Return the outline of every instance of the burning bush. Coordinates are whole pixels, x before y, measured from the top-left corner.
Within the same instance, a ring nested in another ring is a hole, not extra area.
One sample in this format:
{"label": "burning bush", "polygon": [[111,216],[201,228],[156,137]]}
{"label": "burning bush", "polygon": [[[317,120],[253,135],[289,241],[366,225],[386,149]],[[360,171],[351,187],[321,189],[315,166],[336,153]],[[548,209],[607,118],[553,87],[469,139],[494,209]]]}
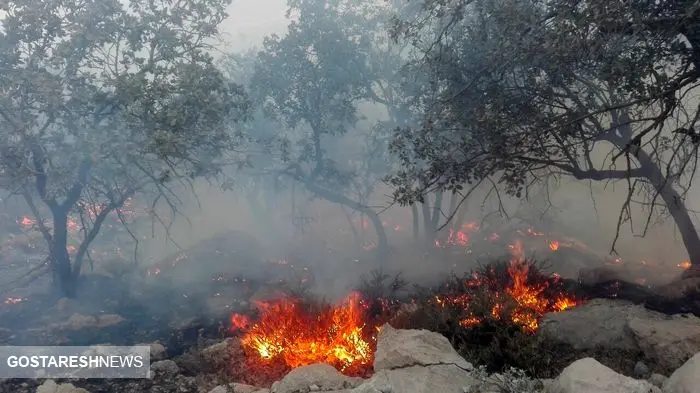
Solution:
{"label": "burning bush", "polygon": [[534,335],[541,319],[547,312],[558,312],[577,305],[582,301],[571,295],[564,282],[556,275],[547,275],[536,262],[514,258],[510,261],[493,263],[463,276],[453,276],[437,288],[424,291],[417,311],[396,321],[397,326],[408,328],[422,328],[442,333],[449,339],[458,351],[470,361],[487,367],[492,371],[501,371],[508,366],[517,367],[541,375],[553,360],[544,359],[554,349]]}
{"label": "burning bush", "polygon": [[440,308],[452,308],[458,312],[456,320],[461,327],[475,327],[491,320],[508,322],[519,327],[528,333],[534,333],[542,316],[547,313],[561,311],[576,305],[580,301],[567,293],[560,278],[556,275],[549,276],[542,273],[534,262],[522,260],[512,260],[505,263],[495,263],[487,266],[464,277],[453,277],[436,290],[429,300]]}
{"label": "burning bush", "polygon": [[289,368],[320,362],[329,363],[348,375],[363,375],[371,371],[377,327],[388,321],[397,327],[408,328],[424,328],[443,333],[468,360],[498,368],[508,365],[521,367],[532,356],[526,355],[529,349],[536,350],[534,334],[544,313],[560,311],[576,305],[579,301],[567,294],[563,282],[555,275],[546,275],[533,263],[514,257],[510,262],[492,264],[463,277],[455,276],[439,287],[420,296],[414,295],[409,302],[396,294],[407,284],[397,276],[393,278],[377,271],[342,303],[336,306],[292,297],[257,304],[258,315],[253,319],[245,315],[234,314],[231,321],[234,329],[245,331],[240,341],[248,358],[254,364],[283,364]]}
{"label": "burning bush", "polygon": [[323,302],[296,298],[285,298],[274,301],[256,303],[259,316],[254,324],[246,315],[234,314],[231,321],[234,329],[242,329],[246,331],[241,340],[241,344],[250,362],[270,365],[282,363],[290,368],[321,362],[330,364],[348,375],[366,375],[371,368],[373,359],[376,327],[365,323],[366,307],[358,293],[353,293],[340,305],[330,305]]}

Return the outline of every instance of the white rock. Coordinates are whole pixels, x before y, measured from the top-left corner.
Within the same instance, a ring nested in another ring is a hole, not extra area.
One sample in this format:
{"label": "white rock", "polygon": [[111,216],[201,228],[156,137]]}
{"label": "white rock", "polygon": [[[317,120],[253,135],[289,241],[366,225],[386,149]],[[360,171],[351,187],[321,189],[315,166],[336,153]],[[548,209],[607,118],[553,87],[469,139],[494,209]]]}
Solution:
{"label": "white rock", "polygon": [[167,357],[167,352],[166,348],[162,344],[158,342],[148,343],[137,344],[137,346],[150,346],[150,361],[153,362],[166,359]]}
{"label": "white rock", "polygon": [[678,369],[664,382],[663,387],[664,393],[697,393],[700,389],[700,351],[690,359],[682,366]]}
{"label": "white rock", "polygon": [[559,313],[548,313],[541,321],[538,333],[547,339],[568,344],[577,349],[594,349],[600,347],[608,349],[617,349],[629,351],[642,351],[649,364],[654,364],[656,370],[666,371],[670,372],[678,368],[695,353],[700,351],[700,318],[690,315],[681,314],[669,316],[626,301],[603,299],[595,299],[585,304]]}
{"label": "white rock", "polygon": [[73,384],[68,383],[56,384],[56,382],[52,380],[47,380],[37,388],[36,393],[90,393],[90,392],[82,388],[75,387]]}
{"label": "white rock", "polygon": [[357,386],[363,382],[362,378],[355,378],[346,376],[342,374],[333,367],[327,364],[320,363],[299,367],[294,369],[281,380],[272,384],[271,393],[286,393],[309,392],[312,385],[316,385],[321,391],[338,390],[352,388]]}
{"label": "white rock", "polygon": [[473,366],[458,354],[452,346],[447,338],[440,334],[426,330],[405,330],[395,329],[386,323],[380,330],[377,339],[377,346],[374,363],[374,370],[379,371],[400,368],[417,365],[442,365],[452,364],[464,370],[473,370]]}
{"label": "white rock", "polygon": [[236,383],[231,383],[227,385],[221,385],[216,387],[209,391],[209,393],[229,393],[233,392],[238,393],[256,393],[260,392],[260,389],[254,386],[244,384]]}
{"label": "white rock", "polygon": [[383,370],[378,372],[367,381],[350,392],[354,393],[463,393],[470,390],[472,386],[478,383],[472,376],[470,372],[452,364],[446,365],[422,366],[413,366],[390,370]]}
{"label": "white rock", "polygon": [[174,376],[180,372],[179,366],[172,360],[163,360],[155,362],[151,365],[151,372],[159,376]]}
{"label": "white rock", "polygon": [[552,384],[548,386],[548,393],[635,393],[661,393],[660,389],[646,381],[638,380],[619,374],[598,362],[592,358],[585,358],[576,361],[564,369],[558,378]]}
{"label": "white rock", "polygon": [[103,314],[95,316],[88,316],[76,313],[75,313],[66,321],[52,324],[48,326],[53,329],[62,330],[76,331],[84,329],[99,329],[109,327],[123,323],[126,319],[116,314]]}
{"label": "white rock", "polygon": [[562,312],[546,314],[540,323],[538,334],[549,340],[566,343],[577,349],[589,349],[600,347],[609,349],[638,350],[639,348],[632,334],[627,328],[627,321],[633,317],[642,315],[646,316],[652,313],[641,306],[635,305],[629,302],[604,299],[594,299],[584,304]]}
{"label": "white rock", "polygon": [[669,371],[678,369],[691,357],[700,350],[700,318],[690,315],[680,314],[661,318],[636,317],[629,320],[628,327],[634,336],[638,345],[647,358],[654,360],[658,367]]}
{"label": "white rock", "polygon": [[220,342],[207,347],[202,350],[201,353],[205,360],[214,366],[222,366],[228,364],[230,360],[233,342],[230,338],[228,338]]}
{"label": "white rock", "polygon": [[658,373],[652,373],[650,377],[648,379],[649,382],[655,386],[662,388],[668,377]]}

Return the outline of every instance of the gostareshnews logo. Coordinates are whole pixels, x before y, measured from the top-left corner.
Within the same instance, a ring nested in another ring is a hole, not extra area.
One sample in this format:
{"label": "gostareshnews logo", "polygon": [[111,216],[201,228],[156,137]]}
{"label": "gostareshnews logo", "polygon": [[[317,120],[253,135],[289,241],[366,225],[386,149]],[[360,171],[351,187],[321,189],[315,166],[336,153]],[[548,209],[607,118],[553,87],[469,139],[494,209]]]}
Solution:
{"label": "gostareshnews logo", "polygon": [[92,378],[137,379],[150,378],[150,346],[0,346],[0,378]]}

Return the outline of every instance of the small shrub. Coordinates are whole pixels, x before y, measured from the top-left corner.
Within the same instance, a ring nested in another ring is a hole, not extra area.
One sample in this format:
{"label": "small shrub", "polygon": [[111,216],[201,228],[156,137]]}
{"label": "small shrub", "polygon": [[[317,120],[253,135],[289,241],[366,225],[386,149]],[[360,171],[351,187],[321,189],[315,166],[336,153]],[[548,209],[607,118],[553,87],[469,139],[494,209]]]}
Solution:
{"label": "small shrub", "polygon": [[[422,289],[417,311],[396,321],[395,326],[405,328],[420,328],[438,332],[446,336],[461,355],[474,364],[483,366],[490,372],[502,372],[510,367],[515,367],[537,377],[546,378],[555,376],[570,363],[566,355],[572,351],[560,352],[562,348],[544,340],[534,333],[537,322],[545,312],[554,310],[556,300],[568,291],[558,279],[543,272],[542,264],[529,261],[514,265],[509,261],[492,263],[462,276],[454,275],[434,289]],[[537,288],[538,303],[533,305],[523,304],[511,290],[516,284],[529,288]]]}
{"label": "small shrub", "polygon": [[496,374],[490,375],[485,367],[479,367],[473,374],[479,383],[472,386],[469,393],[480,393],[484,392],[493,393],[541,393],[544,389],[544,384],[539,380],[530,378],[527,373],[523,370],[511,367],[501,374]]}
{"label": "small shrub", "polygon": [[366,307],[365,313],[367,317],[366,322],[370,325],[379,325],[390,320],[401,313],[401,308],[410,303],[410,296],[407,291],[408,284],[402,277],[400,272],[394,275],[388,274],[381,270],[377,269],[372,271],[368,276],[362,276],[360,284],[354,290],[360,294]]}

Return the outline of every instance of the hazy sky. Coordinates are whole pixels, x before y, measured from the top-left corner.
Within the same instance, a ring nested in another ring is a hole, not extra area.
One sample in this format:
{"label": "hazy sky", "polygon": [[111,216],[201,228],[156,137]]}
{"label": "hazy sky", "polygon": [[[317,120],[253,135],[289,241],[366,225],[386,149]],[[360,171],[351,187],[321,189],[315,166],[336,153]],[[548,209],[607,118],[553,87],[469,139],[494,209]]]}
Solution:
{"label": "hazy sky", "polygon": [[245,50],[255,45],[260,45],[264,37],[272,33],[283,33],[287,25],[287,21],[285,17],[286,8],[286,0],[233,0],[233,4],[229,8],[228,12],[230,16],[220,27],[225,35],[225,39],[228,43],[226,50],[231,51],[240,51]]}

